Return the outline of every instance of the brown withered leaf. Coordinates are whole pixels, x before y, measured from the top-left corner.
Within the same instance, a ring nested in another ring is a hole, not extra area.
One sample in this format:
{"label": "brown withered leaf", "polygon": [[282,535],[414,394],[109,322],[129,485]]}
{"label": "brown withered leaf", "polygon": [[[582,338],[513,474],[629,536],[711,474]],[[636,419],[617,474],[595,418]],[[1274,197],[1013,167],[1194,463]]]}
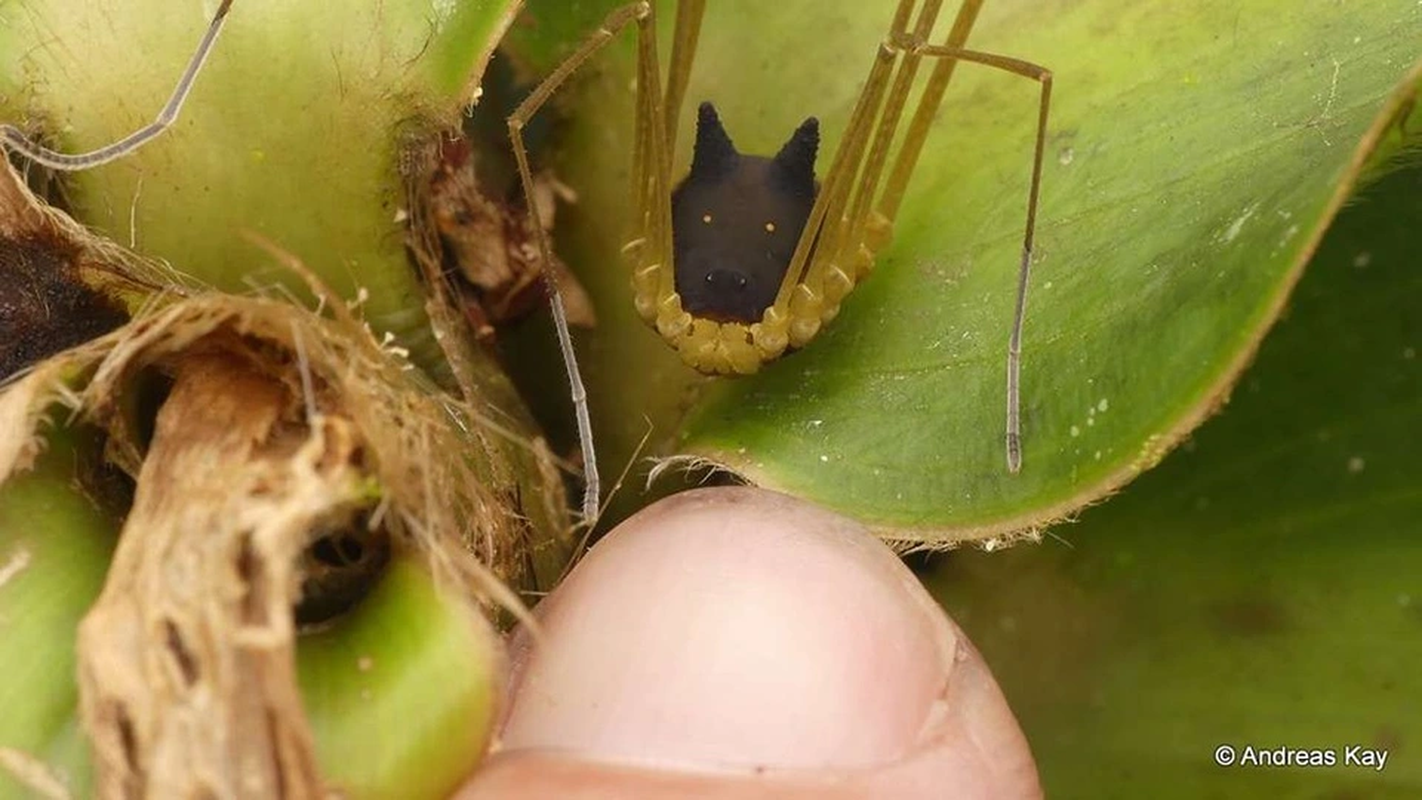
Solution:
{"label": "brown withered leaf", "polygon": [[[481,190],[469,142],[462,137],[443,139],[429,184],[428,200],[430,216],[444,246],[446,260],[459,277],[464,310],[479,339],[492,340],[496,327],[525,317],[546,302],[539,278],[539,260],[532,220],[524,208],[488,196]],[[597,321],[591,300],[572,272],[555,254],[551,267],[571,325],[593,327]],[[576,202],[574,191],[559,182],[548,170],[535,175],[536,200],[543,229],[551,234],[554,227],[557,202]]]}
{"label": "brown withered leaf", "polygon": [[103,264],[103,259],[34,201],[33,197],[7,165],[5,179],[0,180],[0,380],[49,356],[113,330],[126,322],[128,315],[121,302],[95,282],[84,280],[98,272],[114,273],[114,269]]}

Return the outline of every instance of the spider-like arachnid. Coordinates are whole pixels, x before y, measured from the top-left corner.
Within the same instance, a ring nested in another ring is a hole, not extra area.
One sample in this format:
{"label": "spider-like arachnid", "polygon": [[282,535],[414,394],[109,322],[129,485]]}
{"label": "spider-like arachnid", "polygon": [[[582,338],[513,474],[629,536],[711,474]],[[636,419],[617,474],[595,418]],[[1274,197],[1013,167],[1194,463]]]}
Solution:
{"label": "spider-like arachnid", "polygon": [[[1012,473],[1022,466],[1019,405],[1020,347],[1052,83],[1051,71],[1026,61],[964,48],[984,0],[964,0],[942,44],[931,43],[943,0],[900,0],[823,181],[816,182],[814,170],[819,140],[817,119],[807,119],[773,158],[739,154],[710,103],[701,103],[690,173],[673,189],[671,155],[706,0],[677,0],[671,59],[664,86],[658,57],[653,3],[637,1],[618,8],[509,116],[509,130],[525,191],[533,205],[533,180],[520,130],[580,65],[630,25],[637,29],[636,111],[632,193],[638,229],[624,249],[631,259],[635,308],[691,368],[712,375],[750,374],[767,362],[808,344],[838,313],[844,297],[872,271],[876,255],[889,243],[903,196],[957,62],[974,62],[1039,81],[1040,104],[1013,323],[1008,339],[1006,394],[1006,461]],[[572,389],[585,467],[584,515],[595,519],[599,487],[587,403],[558,294],[549,282],[547,289]],[[894,146],[919,67],[925,58],[935,63],[898,146]],[[547,236],[535,225],[542,262],[553,262]]]}
{"label": "spider-like arachnid", "polygon": [[[910,177],[957,62],[974,62],[1037,80],[1042,87],[1013,323],[1008,342],[1006,397],[1007,466],[1015,473],[1021,466],[1019,403],[1020,346],[1052,81],[1049,70],[1018,59],[964,48],[984,0],[964,0],[942,44],[931,43],[943,0],[900,0],[824,180],[813,175],[820,135],[816,118],[806,119],[774,158],[738,154],[711,104],[701,104],[690,174],[673,189],[670,154],[698,38],[706,0],[677,0],[672,53],[664,89],[657,53],[653,4],[643,1],[621,6],[531,93],[507,121],[531,216],[538,219],[537,198],[521,129],[578,67],[629,25],[637,29],[637,86],[633,189],[639,227],[626,249],[633,262],[632,280],[638,312],[693,368],[709,374],[750,374],[766,362],[807,344],[838,314],[843,298],[872,271],[876,254],[887,245]],[[83,170],[127,155],[163,132],[177,117],[221,31],[232,0],[223,1],[167,103],[152,123],[108,146],[83,154],[62,154],[35,144],[11,125],[0,125],[3,146],[36,162],[60,170]],[[563,307],[549,270],[542,271],[572,392],[585,468],[584,518],[590,524],[597,518],[600,489],[588,407]],[[925,58],[935,64],[900,142],[894,146],[918,69]],[[553,263],[546,231],[534,223],[541,264]]]}

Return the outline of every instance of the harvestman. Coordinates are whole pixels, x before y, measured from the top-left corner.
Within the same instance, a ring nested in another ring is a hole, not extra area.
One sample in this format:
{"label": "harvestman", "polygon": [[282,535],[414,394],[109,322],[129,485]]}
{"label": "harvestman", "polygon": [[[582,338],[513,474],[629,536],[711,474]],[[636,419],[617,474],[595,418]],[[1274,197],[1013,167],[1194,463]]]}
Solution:
{"label": "harvestman", "polygon": [[[887,245],[909,180],[957,62],[975,62],[1039,81],[1040,104],[1013,323],[1008,346],[1005,445],[1009,471],[1022,467],[1019,398],[1021,340],[1052,83],[1051,71],[1029,62],[964,48],[984,0],[964,0],[943,45],[928,43],[944,0],[900,0],[824,180],[817,185],[813,171],[819,140],[817,119],[807,118],[773,159],[738,154],[711,104],[700,105],[692,166],[686,179],[672,188],[670,153],[698,39],[706,0],[678,0],[670,66],[663,94],[652,3],[636,2],[619,7],[516,108],[507,122],[526,195],[532,207],[536,197],[521,129],[578,67],[631,24],[637,28],[636,114],[632,196],[637,210],[635,237],[624,249],[632,261],[636,310],[690,366],[708,375],[748,374],[792,349],[803,347],[838,313],[843,297],[871,272],[876,254]],[[585,518],[595,520],[599,490],[588,409],[561,303],[546,269],[545,283],[572,389],[586,471]],[[937,61],[893,159],[889,153],[922,58]],[[542,263],[553,260],[546,232],[534,224]]]}
{"label": "harvestman", "polygon": [[[633,192],[638,212],[636,237],[625,248],[632,262],[636,309],[692,367],[707,374],[748,374],[792,349],[805,346],[838,312],[843,297],[871,272],[875,255],[887,245],[905,190],[957,61],[978,63],[1037,80],[1042,90],[1013,323],[1008,345],[1006,449],[1008,468],[1015,473],[1021,466],[1019,398],[1020,347],[1052,81],[1051,72],[1030,62],[964,48],[984,0],[964,0],[943,45],[928,43],[943,0],[912,0],[900,0],[825,179],[817,184],[813,175],[819,140],[817,119],[808,118],[773,159],[738,154],[710,103],[701,104],[691,173],[673,190],[669,155],[700,29],[705,0],[678,0],[670,67],[663,95],[652,4],[640,1],[620,7],[531,93],[507,121],[530,212],[537,219],[536,196],[521,129],[579,66],[630,24],[637,25],[637,85]],[[224,0],[156,120],[110,145],[81,154],[60,153],[33,142],[14,126],[0,123],[0,139],[9,150],[55,170],[80,170],[104,164],[132,153],[173,125],[221,31],[233,0]],[[573,351],[566,315],[550,271],[542,272],[572,392],[585,468],[584,519],[590,524],[597,518],[600,488],[586,395]],[[889,155],[921,59],[937,61],[896,154]],[[541,225],[533,224],[542,265],[551,262],[551,248]]]}

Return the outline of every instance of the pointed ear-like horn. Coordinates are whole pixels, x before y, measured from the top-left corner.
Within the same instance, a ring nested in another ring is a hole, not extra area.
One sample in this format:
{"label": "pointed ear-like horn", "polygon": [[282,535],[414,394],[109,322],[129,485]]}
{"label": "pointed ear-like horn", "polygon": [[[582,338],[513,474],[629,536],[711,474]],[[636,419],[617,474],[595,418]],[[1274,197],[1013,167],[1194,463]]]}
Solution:
{"label": "pointed ear-like horn", "polygon": [[704,176],[722,173],[730,168],[734,163],[738,154],[731,140],[725,130],[713,105],[704,101],[699,107],[692,168],[692,173],[699,176]]}
{"label": "pointed ear-like horn", "polygon": [[814,168],[819,141],[818,120],[811,116],[800,125],[775,157],[774,162],[793,183],[813,187],[814,183]]}

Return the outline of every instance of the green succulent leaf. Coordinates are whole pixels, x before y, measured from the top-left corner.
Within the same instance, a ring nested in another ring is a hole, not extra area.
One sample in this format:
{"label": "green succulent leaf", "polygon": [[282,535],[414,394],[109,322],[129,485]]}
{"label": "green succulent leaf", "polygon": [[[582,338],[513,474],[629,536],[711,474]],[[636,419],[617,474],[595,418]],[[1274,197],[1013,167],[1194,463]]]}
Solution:
{"label": "green succulent leaf", "polygon": [[[415,363],[437,378],[449,378],[449,368],[431,333],[424,291],[406,252],[404,177],[400,172],[406,134],[439,126],[456,129],[495,46],[520,6],[517,0],[462,2],[295,3],[276,0],[234,0],[222,33],[176,125],[132,156],[66,177],[63,196],[78,219],[114,239],[223,291],[307,294],[302,278],[252,239],[254,235],[294,256],[345,299],[363,298],[359,312],[377,332],[393,332]],[[166,100],[218,5],[215,0],[174,2],[95,0],[0,0],[0,119],[25,126],[59,149],[74,153],[106,144],[150,122]],[[537,533],[534,562],[542,579],[561,573],[567,548],[560,501],[542,503],[548,489],[535,454],[512,438],[488,437],[517,480]],[[450,335],[444,344],[465,352],[479,405],[487,401],[499,425],[523,439],[537,436],[530,417],[494,359]]]}
{"label": "green succulent leaf", "polygon": [[[571,104],[561,176],[582,195],[558,233],[563,253],[591,284],[602,323],[583,348],[607,464],[619,468],[652,419],[663,437],[677,430],[680,450],[727,465],[758,483],[800,495],[861,519],[895,540],[933,544],[996,536],[1044,524],[1110,492],[1148,467],[1219,405],[1277,313],[1358,171],[1360,145],[1418,55],[1422,8],[1409,0],[1346,5],[1254,3],[993,0],[985,5],[969,46],[1031,60],[1054,70],[1055,84],[1024,352],[1023,395],[1025,467],[1014,476],[1004,466],[1004,375],[1035,122],[1037,84],[972,64],[960,67],[914,178],[890,248],[817,341],[748,379],[719,381],[701,395],[684,421],[685,388],[696,382],[631,310],[628,270],[617,254],[633,214],[626,199],[632,125],[628,43],[593,63]],[[688,161],[694,101],[713,100],[741,152],[772,153],[805,116],[818,115],[831,153],[896,4],[887,0],[850,4],[729,0],[709,6],[677,147],[678,175]],[[516,51],[530,64],[546,68],[597,15],[551,2],[531,4],[538,24],[515,32]],[[669,27],[671,3],[661,3],[661,27]]]}
{"label": "green succulent leaf", "polygon": [[[492,50],[519,4],[513,0],[449,3],[412,0],[374,3],[296,3],[279,0],[235,0],[220,38],[179,120],[167,133],[129,158],[72,176],[71,197],[82,221],[221,290],[242,292],[279,285],[304,296],[301,280],[246,238],[254,232],[299,258],[340,295],[350,300],[366,289],[365,312],[377,330],[394,332],[426,367],[437,358],[424,310],[424,293],[407,261],[400,221],[399,133],[409,122],[431,120],[456,125]],[[107,144],[151,121],[167,98],[217,7],[217,2],[116,2],[112,0],[0,1],[0,116],[48,131],[63,150],[82,151]]]}
{"label": "green succulent leaf", "polygon": [[[1412,798],[1422,793],[1422,764],[1408,755],[1422,734],[1416,665],[1422,658],[1422,548],[1422,463],[1415,448],[1422,418],[1422,279],[1417,269],[1417,230],[1422,221],[1422,167],[1387,176],[1342,212],[1294,294],[1289,313],[1270,334],[1227,410],[1155,470],[1074,525],[1055,529],[1062,540],[990,555],[965,552],[948,556],[927,581],[990,662],[1030,740],[1049,796],[1190,798],[1224,796]],[[1281,747],[1332,750],[1338,766],[1330,768],[1220,768],[1211,760],[1219,745],[1274,750]],[[1382,771],[1345,764],[1347,746],[1391,750]]]}
{"label": "green succulent leaf", "polygon": [[318,758],[328,781],[353,798],[443,797],[449,795],[481,759],[491,736],[501,677],[500,643],[477,606],[453,593],[441,592],[427,571],[407,557],[394,562],[374,590],[352,613],[336,621],[330,629],[302,637],[298,650],[298,668],[303,700],[317,741]]}
{"label": "green succulent leaf", "polygon": [[[480,762],[491,733],[501,678],[501,647],[478,607],[467,598],[441,591],[424,568],[407,557],[397,558],[369,595],[350,612],[322,630],[299,638],[296,658],[301,690],[325,778],[353,798],[446,796]],[[34,469],[0,485],[0,709],[0,747],[26,758],[77,796],[90,796],[92,776],[87,742],[79,728],[75,644],[77,625],[101,591],[123,514],[96,494],[87,475],[95,469],[101,447],[91,433],[63,429],[49,435],[48,448]],[[0,798],[29,797],[31,793],[9,773],[0,757]]]}
{"label": "green succulent leaf", "polygon": [[[14,477],[0,486],[0,672],[0,747],[20,753],[42,765],[73,792],[84,796],[90,779],[87,744],[78,731],[75,634],[78,623],[100,591],[117,538],[122,514],[85,491],[83,476],[94,469],[100,448],[93,432],[66,430],[53,433],[33,470]],[[31,793],[0,766],[0,798],[27,797]]]}

